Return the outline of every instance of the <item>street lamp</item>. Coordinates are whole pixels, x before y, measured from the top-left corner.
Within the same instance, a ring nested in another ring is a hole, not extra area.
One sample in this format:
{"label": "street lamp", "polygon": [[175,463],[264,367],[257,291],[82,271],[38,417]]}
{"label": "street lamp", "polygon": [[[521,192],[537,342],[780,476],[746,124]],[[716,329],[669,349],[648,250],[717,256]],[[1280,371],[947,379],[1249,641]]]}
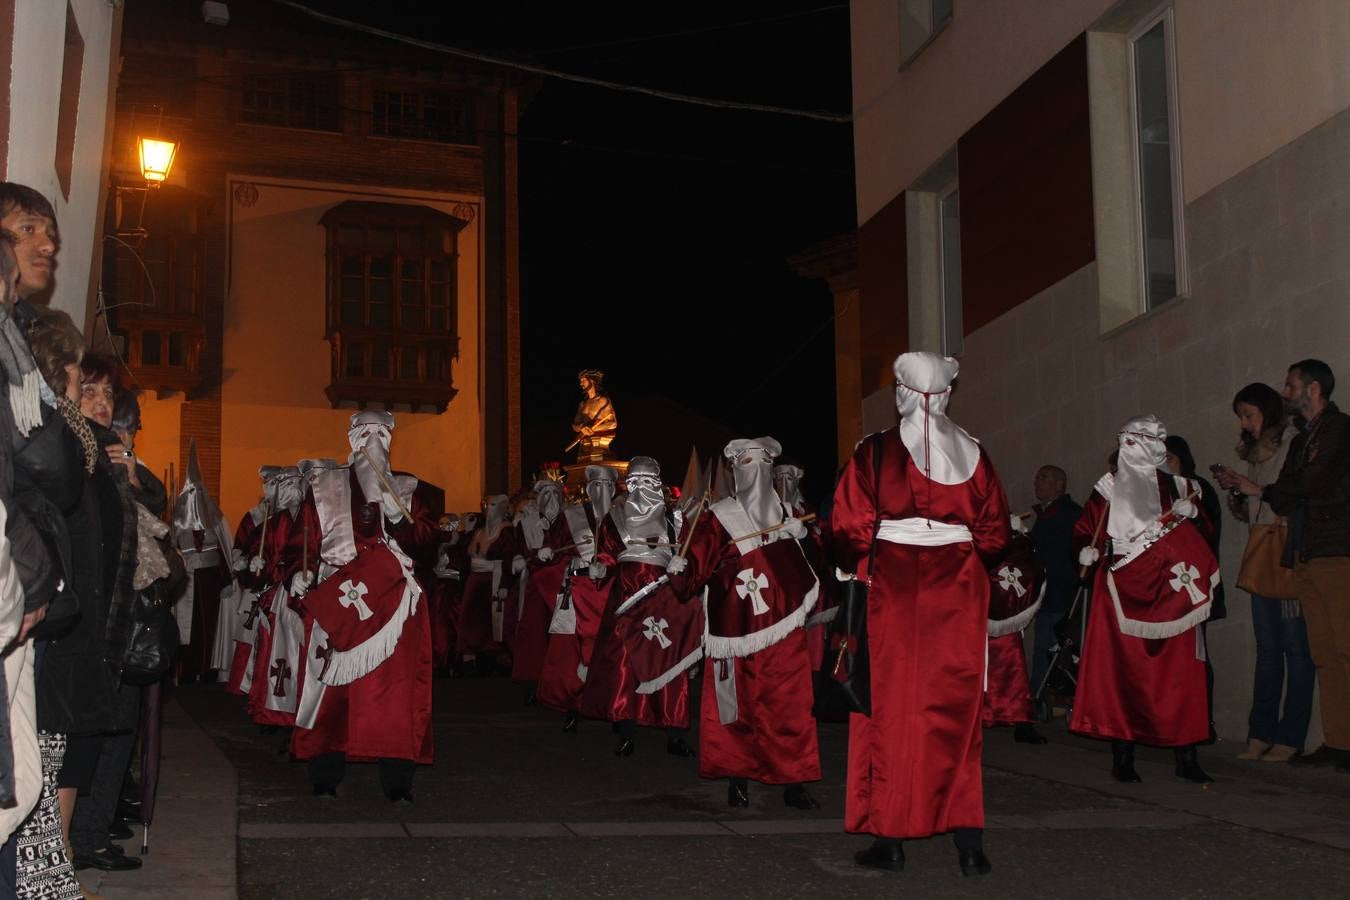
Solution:
{"label": "street lamp", "polygon": [[141,172],[148,186],[157,186],[167,179],[176,155],[177,143],[173,141],[142,136],[137,139]]}

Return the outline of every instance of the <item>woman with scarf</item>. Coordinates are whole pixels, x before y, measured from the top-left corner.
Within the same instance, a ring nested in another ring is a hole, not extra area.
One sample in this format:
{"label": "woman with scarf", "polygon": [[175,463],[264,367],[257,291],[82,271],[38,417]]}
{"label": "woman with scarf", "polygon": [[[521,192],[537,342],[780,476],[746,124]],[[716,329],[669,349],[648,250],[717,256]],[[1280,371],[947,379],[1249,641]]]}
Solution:
{"label": "woman with scarf", "polygon": [[138,717],[140,688],[120,684],[107,630],[110,618],[125,620],[134,601],[133,581],[137,560],[137,514],[125,466],[114,466],[102,447],[121,442],[109,429],[117,391],[116,360],[90,355],[81,362],[78,412],[64,403],[61,408],[69,428],[79,437],[87,474],[80,503],[66,520],[71,550],[72,584],[81,611],[72,626],[49,643],[38,682],[39,724],[44,730],[66,734],[68,743],[59,781],[61,811],[77,869],[92,865],[105,870],[140,868],[141,859],[127,856],[108,839]]}
{"label": "woman with scarf", "polygon": [[981,762],[989,580],[986,567],[1001,556],[1010,541],[1010,517],[1003,487],[981,445],[945,415],[959,366],[955,359],[915,351],[900,355],[894,363],[899,426],[861,441],[835,490],[831,526],[839,568],[871,582],[867,602],[867,632],[871,680],[872,716],[851,714],[845,830],[875,835],[873,846],[854,855],[858,865],[893,870],[904,869],[901,840],[954,832],[962,875],[987,874],[992,868],[981,847],[984,821]]}

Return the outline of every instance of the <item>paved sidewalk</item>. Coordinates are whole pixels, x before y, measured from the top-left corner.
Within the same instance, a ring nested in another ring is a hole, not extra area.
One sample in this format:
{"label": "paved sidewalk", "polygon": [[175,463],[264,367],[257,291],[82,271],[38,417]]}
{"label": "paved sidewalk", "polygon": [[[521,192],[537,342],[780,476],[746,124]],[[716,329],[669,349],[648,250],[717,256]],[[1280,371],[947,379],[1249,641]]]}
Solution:
{"label": "paved sidewalk", "polygon": [[[80,871],[85,887],[102,894],[110,900],[224,900],[237,896],[236,888],[238,780],[235,769],[206,733],[172,700],[164,705],[161,777],[148,854],[141,869],[128,872],[102,873],[95,869]],[[138,854],[142,843],[142,827],[135,826],[135,839],[122,844],[129,854]]]}

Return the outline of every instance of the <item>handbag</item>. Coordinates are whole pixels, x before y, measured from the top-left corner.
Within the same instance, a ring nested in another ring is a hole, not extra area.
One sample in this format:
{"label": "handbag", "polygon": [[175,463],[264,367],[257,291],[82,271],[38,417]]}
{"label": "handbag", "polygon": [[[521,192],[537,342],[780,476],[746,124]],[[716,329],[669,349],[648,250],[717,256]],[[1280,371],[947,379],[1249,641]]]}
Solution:
{"label": "handbag", "polygon": [[[837,613],[831,624],[827,645],[833,654],[833,663],[827,653],[826,661],[831,667],[826,680],[835,686],[844,706],[849,711],[867,716],[871,715],[871,689],[867,626],[868,583],[856,578],[842,583]],[[873,437],[873,488],[879,484],[883,443],[879,434]],[[867,570],[871,578],[880,521],[880,511],[878,503],[877,517],[869,550]]]}
{"label": "handbag", "polygon": [[[180,556],[165,540],[156,541],[169,567],[169,574],[144,590],[136,591],[127,618],[118,627],[122,634],[120,659],[109,659],[118,669],[122,683],[132,685],[144,685],[156,682],[173,667],[179,647],[179,633],[171,606],[186,575]],[[111,647],[119,645],[110,640]]]}
{"label": "handbag", "polygon": [[1244,549],[1236,585],[1244,591],[1270,599],[1289,600],[1297,598],[1293,569],[1284,567],[1282,561],[1288,529],[1284,523],[1274,524],[1257,524],[1250,526],[1248,540]]}

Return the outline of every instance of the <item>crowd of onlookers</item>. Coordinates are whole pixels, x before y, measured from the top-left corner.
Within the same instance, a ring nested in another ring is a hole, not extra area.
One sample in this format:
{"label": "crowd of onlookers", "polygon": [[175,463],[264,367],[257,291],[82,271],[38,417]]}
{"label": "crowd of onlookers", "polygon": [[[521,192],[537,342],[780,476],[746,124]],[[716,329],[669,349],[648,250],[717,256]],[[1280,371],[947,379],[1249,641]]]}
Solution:
{"label": "crowd of onlookers", "polygon": [[133,837],[127,822],[138,819],[136,786],[129,766],[138,730],[146,671],[130,666],[145,626],[145,598],[172,596],[183,570],[160,519],[167,503],[163,484],[138,461],[133,448],[140,415],[134,395],[119,386],[120,365],[116,358],[87,352],[85,339],[68,314],[33,301],[49,291],[60,247],[55,211],[44,197],[27,187],[5,181],[0,184],[0,508],[5,528],[0,544],[0,625],[9,716],[0,716],[0,864],[0,893],[21,897],[81,897],[82,890],[74,870],[90,867],[106,870],[140,867],[140,857],[125,854],[115,840]]}
{"label": "crowd of onlookers", "polygon": [[[1235,586],[1249,594],[1256,655],[1247,744],[1237,758],[1298,765],[1334,765],[1339,771],[1350,772],[1350,418],[1331,401],[1336,378],[1327,363],[1310,358],[1291,365],[1281,391],[1262,383],[1247,384],[1233,398],[1232,409],[1239,423],[1238,468],[1217,464],[1209,466],[1219,489],[1199,475],[1189,443],[1179,435],[1167,436],[1167,468],[1200,484],[1199,507],[1211,524],[1210,545],[1217,557],[1225,491],[1229,513],[1248,528]],[[1035,475],[1036,519],[1030,535],[1046,568],[1047,589],[1035,627],[1031,682],[1034,690],[1043,683],[1058,639],[1055,628],[1070,610],[1080,580],[1072,554],[1072,531],[1082,509],[1067,493],[1067,475],[1057,466],[1043,466]],[[1319,685],[1324,744],[1306,753],[1315,685]],[[1222,583],[1215,587],[1210,623],[1228,615]],[[1209,669],[1209,694],[1213,696],[1213,667]]]}

